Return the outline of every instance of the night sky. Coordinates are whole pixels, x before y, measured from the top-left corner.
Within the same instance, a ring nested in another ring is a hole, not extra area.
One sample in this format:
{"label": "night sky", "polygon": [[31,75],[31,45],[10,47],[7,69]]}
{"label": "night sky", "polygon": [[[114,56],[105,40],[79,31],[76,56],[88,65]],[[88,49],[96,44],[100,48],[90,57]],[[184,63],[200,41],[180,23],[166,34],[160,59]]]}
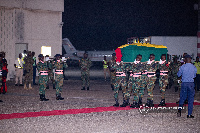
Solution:
{"label": "night sky", "polygon": [[198,12],[194,8],[194,4],[198,3],[197,0],[63,0],[65,1],[63,17],[63,38],[68,37],[77,50],[112,50],[126,43],[128,38],[132,37],[159,36],[196,36],[197,32],[198,25]]}

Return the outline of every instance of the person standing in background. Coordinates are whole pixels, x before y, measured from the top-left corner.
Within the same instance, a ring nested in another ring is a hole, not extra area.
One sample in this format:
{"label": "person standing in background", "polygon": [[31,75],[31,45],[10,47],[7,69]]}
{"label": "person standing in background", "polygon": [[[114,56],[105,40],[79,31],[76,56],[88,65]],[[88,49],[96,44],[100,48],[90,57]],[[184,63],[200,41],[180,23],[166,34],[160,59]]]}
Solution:
{"label": "person standing in background", "polygon": [[194,78],[196,77],[197,69],[191,62],[191,56],[189,55],[187,55],[183,58],[185,58],[185,64],[183,64],[180,68],[180,69],[177,74],[178,77],[182,76],[182,80],[180,96],[179,105],[177,116],[180,117],[181,115],[181,110],[183,106],[184,102],[186,99],[187,97],[188,99],[188,113],[187,118],[194,118],[193,114],[192,116],[193,106],[195,92],[194,85]]}
{"label": "person standing in background", "polygon": [[103,64],[104,76],[105,82],[106,80],[106,74],[107,72],[109,76],[111,74],[109,74],[108,61],[106,60],[106,56],[104,56]]}
{"label": "person standing in background", "polygon": [[33,66],[33,85],[38,85],[35,83],[36,73],[36,67],[37,69],[36,61],[35,52],[32,52],[32,56],[34,61]]}
{"label": "person standing in background", "polygon": [[197,72],[195,80],[195,89],[196,87],[197,91],[200,91],[200,65],[199,58],[197,55],[196,60],[194,63],[194,65],[197,69]]}
{"label": "person standing in background", "polygon": [[18,80],[19,78],[20,84],[19,86],[23,86],[22,82],[23,74],[23,65],[24,63],[21,52],[19,55],[19,59],[18,57],[16,61],[15,59],[15,64],[14,65],[16,73],[15,80],[15,86],[18,86]]}

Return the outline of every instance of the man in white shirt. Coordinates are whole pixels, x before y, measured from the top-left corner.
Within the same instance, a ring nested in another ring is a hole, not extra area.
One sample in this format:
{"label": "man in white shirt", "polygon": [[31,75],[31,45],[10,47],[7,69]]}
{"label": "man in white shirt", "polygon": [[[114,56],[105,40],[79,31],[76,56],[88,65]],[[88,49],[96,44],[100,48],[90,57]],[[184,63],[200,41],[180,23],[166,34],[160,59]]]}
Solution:
{"label": "man in white shirt", "polygon": [[23,86],[22,82],[23,72],[23,66],[24,62],[22,56],[21,52],[19,55],[19,59],[18,57],[16,61],[15,59],[15,63],[14,66],[16,69],[15,85],[16,86],[18,86],[18,79],[19,77],[20,83],[19,87],[20,86]]}

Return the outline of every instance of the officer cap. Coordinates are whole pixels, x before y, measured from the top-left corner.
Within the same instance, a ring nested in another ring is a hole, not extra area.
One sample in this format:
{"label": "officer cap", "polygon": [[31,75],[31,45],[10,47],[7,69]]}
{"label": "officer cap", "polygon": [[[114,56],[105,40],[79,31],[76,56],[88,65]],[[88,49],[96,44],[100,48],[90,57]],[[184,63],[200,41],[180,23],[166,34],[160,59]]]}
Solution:
{"label": "officer cap", "polygon": [[113,53],[112,56],[116,56],[116,53]]}
{"label": "officer cap", "polygon": [[61,56],[60,55],[60,54],[56,54],[55,57]]}
{"label": "officer cap", "polygon": [[193,58],[191,56],[187,54],[187,55],[184,56],[185,60],[187,58]]}
{"label": "officer cap", "polygon": [[43,57],[43,54],[39,54],[38,57]]}
{"label": "officer cap", "polygon": [[153,53],[149,55],[151,56],[156,56],[153,54]]}

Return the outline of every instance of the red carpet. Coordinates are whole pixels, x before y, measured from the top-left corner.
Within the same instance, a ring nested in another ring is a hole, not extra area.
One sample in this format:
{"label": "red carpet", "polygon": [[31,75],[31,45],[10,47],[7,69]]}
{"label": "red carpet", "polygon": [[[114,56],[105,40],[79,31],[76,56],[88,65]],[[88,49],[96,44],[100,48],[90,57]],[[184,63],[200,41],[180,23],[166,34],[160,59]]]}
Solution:
{"label": "red carpet", "polygon": [[[137,108],[123,107],[116,107],[110,106],[112,107],[104,107],[88,108],[76,109],[60,110],[47,111],[33,112],[18,113],[6,114],[0,114],[0,120],[7,119],[21,118],[30,117],[48,116],[57,115],[75,114],[84,113],[101,112],[111,111],[124,110],[130,110],[135,109]],[[175,103],[166,103],[166,107],[175,107],[179,105]],[[200,103],[198,102],[194,102],[194,105],[200,105]],[[158,104],[155,104],[154,107],[158,107]]]}

